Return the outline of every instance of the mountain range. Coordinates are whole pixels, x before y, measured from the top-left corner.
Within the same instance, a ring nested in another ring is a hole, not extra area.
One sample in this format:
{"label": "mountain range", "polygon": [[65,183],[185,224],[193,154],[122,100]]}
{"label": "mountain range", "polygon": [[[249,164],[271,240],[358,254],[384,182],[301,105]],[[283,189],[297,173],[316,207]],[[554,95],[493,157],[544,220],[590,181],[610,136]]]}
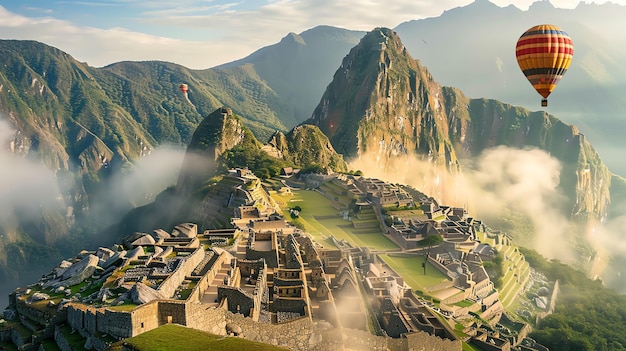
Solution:
{"label": "mountain range", "polygon": [[[24,284],[31,278],[19,276],[57,262],[64,252],[86,244],[111,241],[118,238],[102,237],[125,213],[143,204],[123,193],[108,194],[116,174],[127,172],[134,167],[132,162],[150,154],[161,145],[194,143],[194,132],[226,105],[251,132],[244,139],[261,148],[264,141],[273,140],[264,151],[281,155],[282,165],[306,166],[324,159],[337,167],[340,163],[333,150],[325,156],[298,154],[298,140],[310,138],[321,149],[335,149],[349,160],[367,155],[371,150],[381,154],[383,161],[402,155],[418,155],[444,174],[459,172],[465,160],[495,146],[538,147],[564,163],[559,183],[567,197],[561,210],[582,219],[604,220],[616,208],[608,205],[622,194],[623,180],[610,172],[580,129],[543,112],[533,112],[494,100],[468,98],[483,90],[469,90],[466,97],[464,85],[493,88],[493,97],[515,103],[511,97],[534,96],[529,84],[515,84],[515,91],[488,81],[514,81],[514,75],[523,80],[520,72],[513,73],[506,54],[496,53],[490,61],[477,57],[483,49],[492,47],[479,41],[492,41],[504,32],[498,25],[519,33],[526,29],[510,24],[513,18],[533,15],[535,11],[560,12],[544,2],[534,4],[528,12],[498,7],[486,1],[477,1],[471,5],[447,12],[438,18],[405,23],[394,30],[379,28],[367,33],[323,26],[297,34],[291,33],[276,44],[262,49],[243,59],[207,70],[191,70],[171,62],[122,62],[96,69],[57,49],[32,41],[0,40],[0,112],[13,128],[6,141],[12,156],[43,163],[54,175],[60,185],[50,202],[52,208],[33,206],[12,207],[1,224],[0,251],[0,281]],[[621,98],[609,83],[620,82],[619,50],[601,49],[602,42],[589,31],[576,36],[577,54],[590,64],[587,69],[573,69],[558,89],[567,94],[566,83],[592,93],[563,103],[555,93],[550,106],[563,106],[563,113],[583,113],[598,116],[597,127],[612,120],[612,112],[621,109]],[[598,16],[619,14],[623,7],[608,5],[581,5],[570,13],[591,12]],[[432,47],[462,49],[470,41],[453,29],[461,26],[493,34],[463,33],[480,39],[461,52],[439,51]],[[116,202],[99,212],[105,193]],[[600,68],[615,72],[609,80],[598,78]],[[304,122],[318,126],[323,134],[308,126],[295,127]],[[489,17],[494,26],[475,25]],[[180,84],[187,84],[188,92],[180,91]],[[453,85],[462,89],[443,86],[437,82]],[[296,136],[304,130],[306,138]]]}

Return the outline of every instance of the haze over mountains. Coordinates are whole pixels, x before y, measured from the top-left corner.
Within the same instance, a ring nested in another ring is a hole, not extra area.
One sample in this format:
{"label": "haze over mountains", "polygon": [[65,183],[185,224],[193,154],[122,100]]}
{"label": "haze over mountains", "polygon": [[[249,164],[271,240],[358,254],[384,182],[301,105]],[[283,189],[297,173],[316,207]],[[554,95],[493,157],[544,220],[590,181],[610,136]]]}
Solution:
{"label": "haze over mountains", "polygon": [[[199,122],[222,106],[231,107],[263,143],[277,130],[287,131],[311,116],[328,86],[346,54],[366,33],[328,27],[317,27],[299,34],[290,33],[280,42],[238,61],[208,70],[190,70],[177,64],[158,62],[121,62],[99,69],[75,61],[68,54],[38,43],[19,41],[2,41],[0,51],[4,64],[0,71],[0,111],[19,132],[7,132],[7,142],[14,154],[43,161],[53,177],[64,180],[51,198],[60,206],[52,211],[36,210],[34,218],[17,211],[9,214],[10,220],[3,221],[0,250],[4,262],[19,262],[19,267],[2,266],[4,279],[13,281],[21,270],[46,267],[59,261],[60,251],[47,250],[45,245],[68,249],[68,228],[73,220],[85,221],[73,228],[88,227],[97,232],[114,223],[116,218],[134,207],[150,201],[165,185],[144,191],[148,198],[139,201],[120,191],[108,197],[116,180],[111,175],[135,170],[130,162],[144,157],[161,145],[187,146]],[[559,23],[574,39],[576,50],[573,66],[551,98],[548,112],[585,122],[579,129],[595,147],[595,137],[608,129],[614,131],[625,102],[613,85],[626,81],[626,74],[618,64],[625,55],[613,46],[620,41],[600,40],[608,32],[595,25],[588,27],[579,23],[596,23],[588,18],[596,15],[605,26],[615,22],[625,7],[609,5],[582,5],[575,10],[557,10],[542,1],[524,12],[511,7],[500,8],[486,1],[478,1],[471,5],[444,13],[441,17],[402,24],[396,30],[408,52],[431,72],[420,78],[433,85],[440,83],[457,87],[470,97],[486,97],[526,106],[538,106],[539,99],[520,72],[514,60],[514,44],[521,32],[541,18],[533,17],[538,12],[561,19],[571,15],[571,24]],[[590,147],[583,144],[585,161],[591,161],[595,176],[589,188],[577,195],[570,193],[570,202],[599,217],[603,216],[610,175]],[[471,102],[450,87],[438,91],[457,100],[447,102],[484,111],[485,123],[492,123],[504,115],[512,123],[531,116],[542,122],[543,113],[530,114],[492,100]],[[439,142],[448,143],[436,127],[427,136],[442,137],[416,150],[437,151],[442,155],[453,149],[450,144],[438,150]],[[491,147],[514,135],[495,128]],[[558,137],[575,136],[574,130],[557,120],[547,119],[565,132]],[[425,104],[440,87],[413,98]],[[112,240],[74,231],[71,235],[92,240]],[[173,153],[167,160],[179,160],[170,167],[177,170],[182,158],[181,153]],[[41,267],[28,267],[29,258],[39,254]],[[177,89],[182,82],[189,85],[188,99]],[[568,186],[575,188],[577,158]],[[329,135],[335,147],[349,156],[357,154],[339,146]],[[173,184],[174,175],[161,170],[163,177]],[[114,215],[107,219],[93,214],[108,213]],[[374,144],[380,140],[370,136],[369,142]],[[579,150],[569,156],[579,157]],[[456,161],[455,156],[444,161]]]}
{"label": "haze over mountains", "polygon": [[575,9],[557,9],[548,1],[538,1],[532,4],[526,12],[511,6],[501,8],[486,0],[479,0],[467,6],[447,11],[438,17],[403,23],[394,28],[401,37],[409,52],[415,57],[419,58],[441,84],[458,87],[467,95],[474,98],[487,97],[535,110],[540,110],[540,97],[535,93],[519,70],[515,57],[515,44],[520,35],[531,26],[541,23],[552,23],[566,31],[574,41],[575,51],[574,58],[569,70],[549,99],[550,103],[546,111],[569,123],[577,125],[599,151],[604,160],[615,173],[626,174],[626,168],[620,160],[619,152],[626,146],[620,132],[625,126],[626,99],[625,95],[626,69],[622,64],[626,58],[626,36],[621,28],[626,14],[626,7],[609,3],[601,5],[580,3]]}

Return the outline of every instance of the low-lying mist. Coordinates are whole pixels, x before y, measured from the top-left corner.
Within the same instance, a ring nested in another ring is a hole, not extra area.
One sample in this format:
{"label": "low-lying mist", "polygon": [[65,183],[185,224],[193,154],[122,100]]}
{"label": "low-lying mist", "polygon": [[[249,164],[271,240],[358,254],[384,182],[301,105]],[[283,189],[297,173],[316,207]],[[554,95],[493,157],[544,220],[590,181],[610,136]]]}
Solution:
{"label": "low-lying mist", "polygon": [[[88,208],[72,210],[74,194],[64,193],[59,184],[63,182],[54,172],[46,167],[36,153],[30,149],[27,156],[12,152],[12,146],[17,132],[7,120],[0,119],[0,293],[0,306],[5,304],[8,292],[50,270],[56,262],[43,262],[58,259],[59,255],[71,256],[81,249],[96,249],[90,246],[107,245],[120,239],[103,237],[94,234],[116,223],[131,209],[148,203],[169,186],[175,186],[185,152],[184,148],[172,146],[160,146],[144,157],[124,166],[120,170],[106,176],[104,171],[99,173],[100,182],[90,194]],[[24,257],[18,262],[8,262],[8,250],[19,250]],[[47,253],[45,259],[28,257],[30,248],[37,248]],[[50,230],[50,223],[54,223],[55,236],[46,235],[42,229]],[[75,223],[65,216],[81,212],[82,216],[77,215]],[[41,261],[36,266],[32,261]]]}
{"label": "low-lying mist", "polygon": [[63,200],[56,179],[55,174],[33,155],[27,158],[16,155],[10,151],[10,146],[15,137],[15,131],[7,121],[0,120],[0,228],[8,221],[10,216],[16,209],[20,209],[22,213],[35,215],[42,208],[50,209],[59,206],[63,206]]}
{"label": "low-lying mist", "polygon": [[[563,211],[565,196],[558,187],[561,169],[560,162],[544,151],[537,149],[519,149],[502,146],[486,150],[475,159],[462,161],[463,168],[458,172],[446,172],[442,166],[428,161],[417,155],[407,155],[389,159],[380,157],[376,152],[367,153],[350,163],[350,169],[363,171],[365,176],[377,178],[390,182],[406,184],[436,199],[440,204],[467,208],[470,216],[484,221],[492,229],[497,230],[511,218],[524,219],[515,223],[524,223],[523,231],[528,231],[521,237],[514,238],[519,245],[530,247],[546,257],[588,267],[592,277],[598,274],[611,286],[626,292],[626,284],[621,288],[615,284],[622,273],[612,271],[618,266],[614,264],[594,265],[591,257],[581,257],[575,250],[576,243],[586,235],[586,241],[598,254],[597,261],[620,262],[620,257],[626,258],[626,241],[620,238],[626,227],[626,217],[589,226],[586,234],[577,234],[577,227]],[[610,259],[598,259],[601,255]]]}

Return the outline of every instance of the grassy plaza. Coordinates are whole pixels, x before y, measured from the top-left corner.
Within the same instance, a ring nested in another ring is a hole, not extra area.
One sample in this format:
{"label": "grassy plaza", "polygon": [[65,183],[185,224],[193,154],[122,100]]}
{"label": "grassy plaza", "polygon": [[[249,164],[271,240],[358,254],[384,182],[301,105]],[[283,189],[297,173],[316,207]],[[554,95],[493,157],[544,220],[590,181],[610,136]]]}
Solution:
{"label": "grassy plaza", "polygon": [[393,257],[386,254],[380,255],[380,256],[394,271],[398,273],[413,290],[418,290],[424,293],[424,295],[430,295],[426,292],[426,288],[436,285],[450,279],[442,273],[428,262],[426,262],[426,273],[425,275],[421,264],[425,262],[425,256],[397,257]]}
{"label": "grassy plaza", "polygon": [[338,210],[331,206],[330,201],[320,193],[312,190],[293,190],[291,194],[280,194],[272,192],[271,196],[278,202],[285,216],[288,218],[288,210],[296,205],[302,208],[298,221],[303,224],[307,232],[313,235],[314,239],[326,247],[334,247],[331,240],[329,239],[331,235],[338,239],[342,239],[354,245],[368,247],[379,250],[397,250],[398,246],[386,237],[378,227],[358,229],[354,228],[351,222],[343,219],[340,215]]}

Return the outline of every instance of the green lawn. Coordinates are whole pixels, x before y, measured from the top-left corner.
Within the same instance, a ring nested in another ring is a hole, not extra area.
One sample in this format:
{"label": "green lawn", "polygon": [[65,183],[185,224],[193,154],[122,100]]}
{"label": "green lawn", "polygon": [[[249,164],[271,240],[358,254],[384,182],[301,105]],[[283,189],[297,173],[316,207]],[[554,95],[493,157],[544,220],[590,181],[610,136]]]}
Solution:
{"label": "green lawn", "polygon": [[469,344],[465,342],[463,342],[462,345],[462,350],[465,351],[482,351],[482,350],[478,348],[474,345]]}
{"label": "green lawn", "polygon": [[456,303],[453,305],[460,307],[460,308],[464,308],[472,306],[475,303],[466,299],[467,300],[463,300]]}
{"label": "green lawn", "polygon": [[426,275],[424,275],[424,271],[421,264],[425,261],[424,256],[402,257],[392,257],[388,255],[380,255],[381,258],[395,271],[399,274],[412,289],[421,291],[427,295],[426,288],[440,283],[444,281],[449,280],[447,276],[442,273],[429,263],[426,263]]}
{"label": "green lawn", "polygon": [[314,239],[327,247],[332,245],[331,241],[327,239],[331,234],[338,239],[342,239],[347,241],[356,246],[366,246],[381,250],[389,250],[398,249],[398,246],[391,241],[381,232],[379,228],[365,228],[355,229],[351,222],[343,220],[339,215],[339,211],[331,206],[331,202],[321,194],[315,191],[307,190],[293,190],[293,195],[288,195],[272,194],[272,196],[280,205],[284,212],[288,217],[287,209],[297,205],[302,208],[299,221],[304,225],[307,231],[313,235]]}
{"label": "green lawn", "polygon": [[[250,350],[267,351],[286,351],[287,349],[280,347],[247,340],[235,337],[224,337],[193,329],[173,324],[169,324],[125,340],[125,342],[132,346],[136,351],[218,351]],[[121,345],[116,345],[110,350],[122,350]]]}

